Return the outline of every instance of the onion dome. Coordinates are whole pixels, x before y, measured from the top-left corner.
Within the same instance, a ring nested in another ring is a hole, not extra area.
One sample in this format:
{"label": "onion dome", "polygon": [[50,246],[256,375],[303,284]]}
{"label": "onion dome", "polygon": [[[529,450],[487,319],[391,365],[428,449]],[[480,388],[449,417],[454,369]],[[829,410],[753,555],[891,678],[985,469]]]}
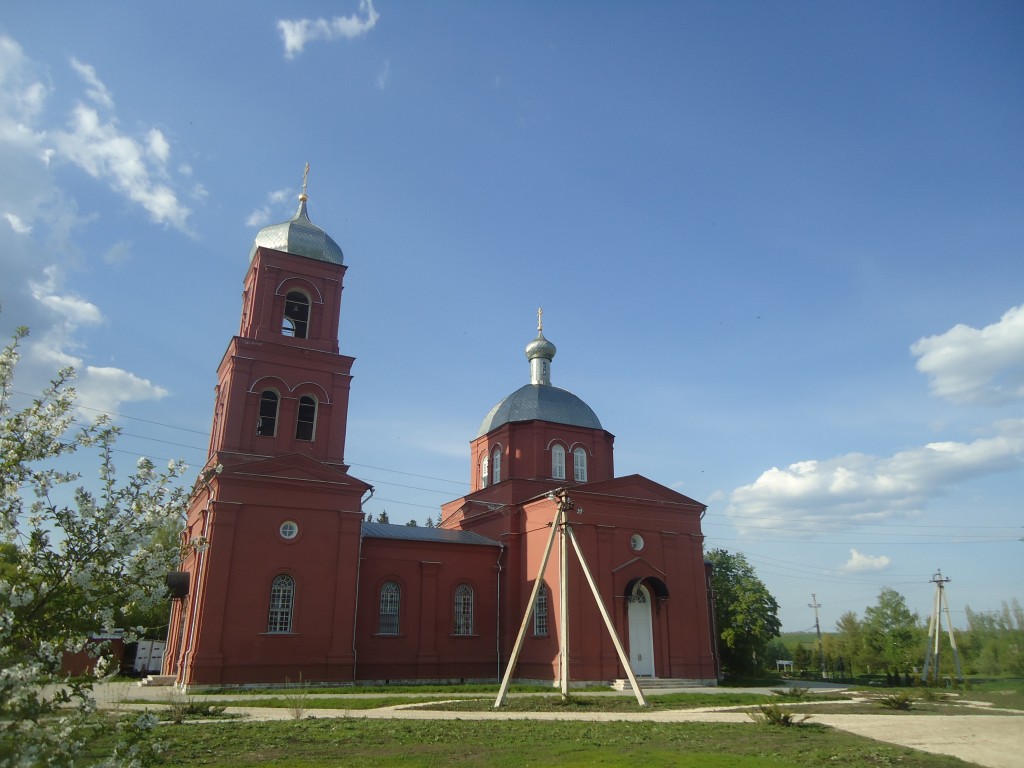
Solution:
{"label": "onion dome", "polygon": [[542,325],[538,321],[538,336],[527,345],[525,352],[531,366],[531,381],[502,400],[487,413],[476,436],[482,436],[507,423],[537,420],[601,430],[601,423],[593,410],[574,393],[550,385],[550,366],[556,351],[555,345],[545,338],[542,332]]}
{"label": "onion dome", "polygon": [[555,345],[545,338],[541,330],[539,328],[537,337],[526,346],[525,353],[528,360],[532,361],[538,358],[546,359],[549,363],[556,354],[556,349]]}
{"label": "onion dome", "polygon": [[285,222],[264,227],[256,236],[250,255],[250,262],[257,248],[262,247],[297,255],[316,260],[340,265],[344,263],[342,249],[326,232],[312,223],[307,214],[306,176],[310,168],[307,163],[303,181],[303,190],[299,198],[300,203],[297,211],[291,219]]}

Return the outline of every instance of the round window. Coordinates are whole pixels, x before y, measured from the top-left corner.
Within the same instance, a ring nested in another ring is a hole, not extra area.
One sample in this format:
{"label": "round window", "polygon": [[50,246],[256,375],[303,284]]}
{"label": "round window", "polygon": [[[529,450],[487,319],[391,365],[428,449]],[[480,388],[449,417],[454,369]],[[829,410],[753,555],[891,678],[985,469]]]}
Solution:
{"label": "round window", "polygon": [[630,546],[632,550],[638,552],[642,550],[644,546],[644,540],[642,536],[638,534],[632,534],[630,541]]}
{"label": "round window", "polygon": [[298,533],[298,527],[296,523],[292,521],[287,521],[282,523],[279,529],[280,536],[285,539],[288,540],[294,539]]}

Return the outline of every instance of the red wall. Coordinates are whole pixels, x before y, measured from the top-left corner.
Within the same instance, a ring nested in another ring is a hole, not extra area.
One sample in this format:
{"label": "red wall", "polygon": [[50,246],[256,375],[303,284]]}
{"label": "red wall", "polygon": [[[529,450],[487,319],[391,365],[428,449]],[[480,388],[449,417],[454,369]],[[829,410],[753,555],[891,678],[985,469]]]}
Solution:
{"label": "red wall", "polygon": [[[361,680],[447,679],[493,679],[497,676],[496,643],[499,578],[499,547],[364,538],[362,551],[357,630],[357,677]],[[397,582],[401,588],[400,632],[397,636],[380,634],[378,628],[380,587],[388,580]],[[463,582],[474,588],[474,625],[472,636],[454,635],[454,596],[456,587]]]}

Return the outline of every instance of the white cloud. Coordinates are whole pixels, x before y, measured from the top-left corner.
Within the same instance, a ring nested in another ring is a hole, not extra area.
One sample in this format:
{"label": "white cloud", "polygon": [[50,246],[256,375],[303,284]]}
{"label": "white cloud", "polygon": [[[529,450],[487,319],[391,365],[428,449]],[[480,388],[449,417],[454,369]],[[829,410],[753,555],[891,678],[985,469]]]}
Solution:
{"label": "white cloud", "polygon": [[376,81],[376,87],[380,90],[385,90],[389,81],[390,73],[390,60],[386,60],[383,69],[378,74]]}
{"label": "white cloud", "polygon": [[170,146],[167,140],[163,134],[159,129],[154,128],[149,131],[147,138],[147,147],[149,154],[162,164],[167,162],[170,152]]}
{"label": "white cloud", "polygon": [[823,460],[809,460],[767,470],[753,483],[733,489],[726,513],[742,533],[775,529],[812,534],[840,529],[852,522],[878,521],[919,511],[929,499],[940,495],[959,482],[1020,466],[1024,460],[1024,436],[1016,422],[1004,422],[997,426],[999,434],[969,442],[936,442],[885,457],[854,453]]}
{"label": "white cloud", "polygon": [[1024,305],[1009,309],[999,321],[981,329],[959,324],[942,334],[920,339],[911,346],[911,353],[917,357],[917,369],[929,376],[932,393],[959,403],[1000,404],[1024,398]]}
{"label": "white cloud", "polygon": [[[57,267],[51,266],[44,270],[44,281],[29,281],[30,292],[33,299],[51,315],[51,322],[40,335],[33,334],[26,344],[26,362],[51,372],[57,368],[72,367],[79,373],[75,385],[79,395],[78,402],[82,407],[115,413],[122,402],[160,399],[168,394],[166,389],[123,369],[87,365],[79,353],[83,346],[77,333],[83,326],[96,326],[104,321],[103,314],[95,304],[76,296],[60,292],[60,276]],[[131,247],[129,243],[119,243],[116,247]],[[91,416],[83,410],[83,415],[92,420]]]}
{"label": "white cloud", "polygon": [[132,243],[128,241],[122,240],[116,243],[107,250],[103,257],[104,261],[109,264],[122,264],[128,261],[132,258]]}
{"label": "white cloud", "polygon": [[860,553],[858,550],[851,548],[850,552],[851,554],[850,558],[841,568],[842,571],[851,572],[879,571],[887,569],[891,562],[889,557],[885,556],[873,556]]}
{"label": "white cloud", "polygon": [[283,221],[291,212],[286,213],[282,205],[285,201],[297,199],[296,193],[292,190],[287,188],[273,191],[267,194],[267,202],[262,206],[252,211],[245,221],[247,227],[262,227],[274,222]]}
{"label": "white cloud", "polygon": [[56,267],[50,266],[44,270],[45,282],[30,282],[29,286],[33,298],[57,314],[62,320],[75,326],[102,323],[102,314],[97,306],[83,299],[68,295],[62,296],[55,293],[58,280]]}
{"label": "white cloud", "polygon": [[99,106],[108,109],[113,109],[114,105],[113,98],[105,84],[100,80],[92,66],[81,62],[73,57],[70,62],[72,67],[89,86],[86,91],[86,95]]}
{"label": "white cloud", "polygon": [[169,394],[167,390],[130,372],[118,368],[86,366],[80,375],[76,385],[79,397],[78,402],[87,408],[107,412],[118,412],[121,403],[162,399]]}
{"label": "white cloud", "polygon": [[320,19],[278,20],[277,26],[281,33],[285,49],[285,57],[290,59],[303,52],[306,43],[315,40],[353,39],[366,34],[373,29],[380,16],[375,10],[371,0],[360,0],[359,11],[366,15],[363,19],[357,14],[329,19]]}
{"label": "white cloud", "polygon": [[119,132],[115,122],[103,122],[95,110],[80,104],[73,113],[69,132],[56,132],[54,136],[59,154],[77,165],[95,178],[107,180],[112,188],[142,206],[155,222],[169,224],[186,232],[186,220],[190,211],[179,202],[174,191],[165,185],[154,181],[145,160],[146,150],[139,142]]}
{"label": "white cloud", "polygon": [[[60,260],[79,263],[81,254],[75,242],[75,232],[93,217],[79,214],[76,201],[57,186],[50,163],[66,160],[80,165],[93,176],[109,182],[117,191],[143,205],[155,219],[183,227],[188,211],[179,205],[173,192],[152,180],[164,174],[171,148],[163,132],[143,129],[139,141],[121,133],[114,118],[101,118],[96,109],[113,110],[113,99],[91,66],[74,59],[69,64],[87,84],[83,101],[72,116],[70,130],[55,133],[44,121],[50,89],[16,41],[0,34],[0,188],[0,283],[5,291],[2,319],[6,327],[24,324],[31,327],[18,373],[19,386],[34,391],[45,385],[59,367],[71,366],[79,370],[78,389],[106,410],[117,410],[118,402],[164,397],[167,390],[130,372],[116,368],[95,367],[87,364],[86,332],[106,321],[99,305],[66,288]],[[130,257],[131,243],[121,241],[101,256],[110,264]]]}
{"label": "white cloud", "polygon": [[23,147],[35,147],[42,137],[33,127],[43,109],[49,90],[32,71],[32,65],[19,44],[9,37],[0,36],[0,142]]}
{"label": "white cloud", "polygon": [[2,215],[10,225],[13,231],[19,234],[30,234],[32,230],[31,226],[24,223],[18,215],[9,212]]}

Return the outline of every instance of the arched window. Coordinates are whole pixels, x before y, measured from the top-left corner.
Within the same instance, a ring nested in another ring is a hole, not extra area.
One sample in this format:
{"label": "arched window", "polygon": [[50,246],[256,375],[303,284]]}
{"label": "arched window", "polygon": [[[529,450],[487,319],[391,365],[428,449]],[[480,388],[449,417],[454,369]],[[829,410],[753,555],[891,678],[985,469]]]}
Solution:
{"label": "arched window", "polygon": [[317,402],[315,398],[308,395],[304,395],[299,398],[298,412],[297,416],[295,437],[297,440],[310,441],[314,440],[317,409]]}
{"label": "arched window", "polygon": [[486,453],[481,457],[480,470],[480,487],[483,488],[487,487],[489,479],[489,459]]}
{"label": "arched window", "polygon": [[264,390],[261,394],[259,412],[259,416],[257,424],[257,435],[262,436],[275,436],[279,405],[279,397],[276,391],[270,390]]}
{"label": "arched window", "polygon": [[534,636],[546,636],[548,633],[548,611],[549,599],[548,588],[546,584],[542,583],[538,592],[534,608],[533,619],[533,632]]}
{"label": "arched window", "polygon": [[454,635],[473,635],[473,603],[474,595],[472,587],[467,584],[459,584],[455,591],[454,614]]}
{"label": "arched window", "polygon": [[295,585],[294,579],[290,575],[282,574],[274,578],[272,584],[267,629],[267,633],[292,633],[292,619]]}
{"label": "arched window", "polygon": [[501,481],[501,450],[500,446],[494,449],[492,456],[492,466],[491,470],[492,478],[492,483],[496,484]]}
{"label": "arched window", "polygon": [[565,479],[565,449],[560,445],[555,444],[552,448],[552,478],[557,479]]}
{"label": "arched window", "polygon": [[378,634],[385,635],[399,635],[400,600],[400,585],[393,581],[388,581],[381,586],[378,630]]}
{"label": "arched window", "polygon": [[282,335],[302,339],[307,338],[310,312],[310,300],[304,293],[297,291],[291,291],[286,295],[284,314],[282,325]]}
{"label": "arched window", "polygon": [[587,458],[585,449],[581,447],[577,447],[573,452],[574,466],[574,480],[577,482],[587,482]]}

